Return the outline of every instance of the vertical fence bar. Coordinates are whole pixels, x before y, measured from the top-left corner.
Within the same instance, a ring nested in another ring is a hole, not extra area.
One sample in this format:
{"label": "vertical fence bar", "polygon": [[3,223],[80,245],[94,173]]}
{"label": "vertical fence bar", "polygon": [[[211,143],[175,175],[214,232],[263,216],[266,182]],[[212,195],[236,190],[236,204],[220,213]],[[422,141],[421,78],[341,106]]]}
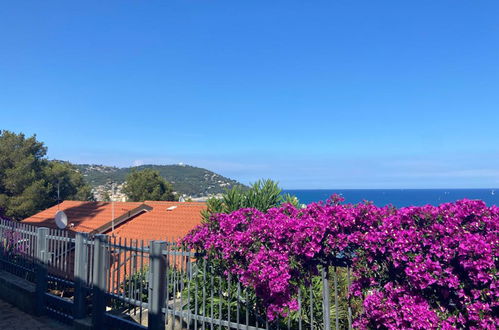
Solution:
{"label": "vertical fence bar", "polygon": [[75,290],[74,295],[74,318],[77,319],[85,317],[85,279],[87,272],[88,255],[86,246],[85,241],[87,234],[85,233],[76,233],[75,240],[75,247],[74,270],[74,286]]}
{"label": "vertical fence bar", "polygon": [[[133,239],[129,239],[129,244],[130,252],[127,263],[125,266],[125,268],[128,264],[128,270],[129,268],[127,282],[125,282],[124,290],[125,294],[128,298],[132,298],[131,294],[132,292],[132,285],[134,277],[133,262],[134,255],[135,253],[133,250]],[[133,306],[129,301],[127,309],[130,310],[134,307]]]}
{"label": "vertical fence bar", "polygon": [[336,329],[339,329],[339,308],[338,285],[337,272],[337,268],[335,265],[333,269],[334,271],[334,282],[335,302],[335,323]]}
{"label": "vertical fence bar", "polygon": [[187,327],[189,327],[191,323],[190,302],[191,297],[190,296],[190,266],[191,268],[190,261],[190,257],[188,251],[186,247],[183,247],[183,251],[185,252],[185,256],[183,257],[185,261],[184,285],[184,290],[182,292],[187,291],[186,297],[186,301],[185,305],[186,309],[185,312],[187,313],[186,316],[187,317],[186,322]]}
{"label": "vertical fence bar", "polygon": [[[322,292],[323,298],[323,307],[324,325],[324,329],[326,330],[330,330],[330,304],[329,283],[329,276],[328,267],[324,265],[321,269],[321,273],[323,288]],[[337,310],[336,313],[337,315]]]}
{"label": "vertical fence bar", "polygon": [[4,230],[5,223],[3,219],[0,219],[0,236],[2,239],[0,246],[0,270],[2,270],[6,269],[5,265],[4,264],[4,244],[5,244],[4,240],[5,232],[5,228]]}
{"label": "vertical fence bar", "polygon": [[[22,252],[24,256],[23,261],[26,268],[27,269],[31,268],[30,267],[29,252],[29,247],[30,243],[29,239],[30,235],[28,233],[29,228],[25,225],[23,225],[22,229],[24,230],[23,237]],[[29,272],[25,272],[24,277],[24,279],[28,279]]]}
{"label": "vertical fence bar", "polygon": [[107,301],[106,296],[106,290],[108,261],[106,245],[107,241],[107,236],[105,235],[99,234],[95,236],[94,244],[93,275],[93,303],[92,320],[94,328],[99,329],[105,329],[105,317]]}
{"label": "vertical fence bar", "polygon": [[66,279],[70,279],[69,273],[68,270],[67,255],[68,247],[68,243],[66,239],[67,237],[67,231],[64,231],[62,236],[64,241],[63,242],[63,250],[62,254],[63,258],[62,259],[63,273]]}
{"label": "vertical fence bar", "polygon": [[[20,242],[19,247],[21,255],[23,255],[23,258],[21,258],[20,262],[25,269],[27,269],[28,265],[28,263],[26,253],[27,239],[26,241],[27,236],[25,232],[25,228],[24,224],[21,224],[20,228],[21,232]],[[26,271],[21,272],[23,278],[26,279]]]}
{"label": "vertical fence bar", "polygon": [[240,303],[241,289],[239,279],[237,282],[237,295],[236,299],[237,305],[237,318],[236,316],[237,329],[240,329]]}
{"label": "vertical fence bar", "polygon": [[222,328],[221,324],[223,311],[222,307],[223,295],[222,288],[223,284],[222,282],[222,278],[219,274],[218,278],[219,286],[218,290],[219,300],[219,308],[218,319],[219,329],[223,329]]}
{"label": "vertical fence bar", "polygon": [[[132,260],[132,264],[133,274],[134,274],[130,292],[131,299],[138,300],[137,294],[138,279],[139,281],[140,274],[137,269],[138,245],[138,240],[135,240],[135,244],[134,242],[135,247]],[[133,305],[134,315],[138,314],[137,313],[137,306]]]}
{"label": "vertical fence bar", "polygon": [[165,317],[165,322],[168,326],[169,320],[169,312],[168,307],[169,309],[170,293],[170,278],[169,274],[171,266],[170,263],[170,244],[167,244],[166,249],[166,270],[165,268],[166,278],[166,304],[165,312],[166,310]]}
{"label": "vertical fence bar", "polygon": [[[31,252],[32,270],[35,270],[36,262],[36,230],[34,227],[30,227],[31,237]],[[32,281],[34,280],[34,276],[31,280]]]}
{"label": "vertical fence bar", "polygon": [[[348,303],[348,329],[352,329],[352,311],[351,306],[349,301]],[[350,276],[350,266],[347,266],[346,270],[347,274],[347,294],[350,294],[351,281]]]}
{"label": "vertical fence bar", "polygon": [[89,263],[87,268],[86,277],[86,285],[87,287],[91,287],[92,283],[91,274],[93,270],[93,246],[88,236],[84,241],[85,249],[87,250]]}
{"label": "vertical fence bar", "polygon": [[[228,276],[228,280],[227,285],[228,285],[227,294],[227,318],[229,325],[231,321],[231,298],[232,298],[230,293],[231,287],[231,274],[230,272]],[[230,329],[230,326],[227,328]]]}
{"label": "vertical fence bar", "polygon": [[249,326],[249,321],[250,323],[249,316],[249,310],[250,306],[248,293],[248,289],[246,289],[244,290],[245,294],[245,312],[246,330],[248,330]]}
{"label": "vertical fence bar", "polygon": [[[144,270],[143,260],[144,258],[144,244],[143,240],[141,240],[140,257],[140,270],[143,274]],[[142,279],[139,284],[140,285],[139,290],[139,299],[141,303],[143,300],[142,296],[144,288],[144,282]],[[143,307],[141,304],[140,311],[140,323],[142,323],[143,315]],[[144,276],[145,276],[145,274],[141,275]]]}
{"label": "vertical fence bar", "polygon": [[[22,224],[21,223],[19,228],[20,230],[20,243],[18,249],[19,247],[21,254],[23,250],[23,245],[25,241],[25,234],[21,231],[24,229]],[[27,265],[24,259],[25,258],[21,258],[19,262],[24,268]],[[22,277],[23,276],[23,272],[21,270],[19,275]]]}
{"label": "vertical fence bar", "polygon": [[[194,313],[196,317],[199,315],[198,310],[198,280],[199,264],[196,264],[194,283]],[[198,328],[198,319],[195,319],[194,322],[194,330],[197,330]]]}
{"label": "vertical fence bar", "polygon": [[0,219],[0,237],[2,238],[0,246],[0,270],[1,270],[5,269],[3,260],[4,256],[4,241],[3,243],[4,237],[4,220],[2,219]]}
{"label": "vertical fence bar", "polygon": [[59,262],[60,264],[59,269],[59,273],[61,278],[65,278],[64,267],[64,243],[65,245],[63,233],[62,231],[59,231],[55,233],[59,239],[60,244],[59,253]]}
{"label": "vertical fence bar", "polygon": [[45,294],[47,290],[47,272],[48,250],[48,240],[49,228],[37,228],[37,259],[36,284],[36,311],[38,315],[43,315],[45,312]]}
{"label": "vertical fence bar", "polygon": [[[52,252],[53,248],[53,241],[49,239],[47,241],[47,265],[48,267],[52,267],[52,264],[53,260],[51,257]],[[48,236],[52,235],[52,233],[53,229],[49,229],[48,233],[47,234]]]}
{"label": "vertical fence bar", "polygon": [[61,274],[63,269],[62,264],[62,244],[61,237],[58,236],[58,230],[54,230],[53,236],[54,235],[53,239],[56,245],[56,250],[54,251],[55,265],[55,269],[57,272],[57,274]]}
{"label": "vertical fence bar", "polygon": [[184,262],[183,251],[184,251],[183,247],[179,246],[179,252],[181,253],[179,257],[180,268],[179,269],[180,273],[179,274],[179,280],[180,288],[179,286],[180,296],[180,301],[179,312],[181,313],[180,320],[182,326],[185,321],[183,315],[183,305],[184,307],[183,297],[182,293],[184,288],[184,277],[185,273],[184,268]]}
{"label": "vertical fence bar", "polygon": [[[48,253],[48,269],[52,270],[56,268],[56,257],[55,259],[56,244],[57,242],[53,239],[48,238],[48,250],[47,248]],[[54,229],[49,229],[49,231],[48,235],[53,237],[54,235]]]}
{"label": "vertical fence bar", "polygon": [[[53,268],[53,256],[52,258],[54,248],[53,247],[54,241],[48,238],[47,243],[47,260],[48,268]],[[53,236],[53,229],[49,229],[48,236]]]}
{"label": "vertical fence bar", "polygon": [[210,308],[210,330],[213,330],[214,328],[214,306],[215,302],[214,301],[214,274],[213,267],[214,266],[210,265],[210,303],[211,301]]}
{"label": "vertical fence bar", "polygon": [[[71,277],[70,276],[71,274],[69,259],[69,254],[71,242],[68,234],[68,231],[65,231],[66,246],[65,253],[65,258],[66,272],[67,276]],[[73,279],[74,281],[74,278]]]}
{"label": "vertical fence bar", "polygon": [[117,252],[116,245],[116,237],[112,235],[111,239],[112,243],[111,243],[113,248],[112,249],[110,257],[111,257],[110,268],[110,280],[111,284],[110,289],[109,287],[111,293],[116,294],[118,293],[117,287],[116,276],[116,250]]}
{"label": "vertical fence bar", "polygon": [[[173,242],[173,239],[170,239],[171,244],[173,251],[173,267],[171,268],[173,272],[173,297],[174,315],[178,312],[177,307],[178,309],[178,305],[177,301],[178,297],[177,291],[178,293],[178,271],[177,266],[178,268],[177,257],[177,252],[176,247]],[[175,328],[175,325],[177,321],[176,318],[173,318],[172,327]]]}
{"label": "vertical fence bar", "polygon": [[309,290],[310,298],[309,300],[310,304],[310,329],[313,330],[314,330],[314,323],[313,306],[313,286],[311,282]]}
{"label": "vertical fence bar", "polygon": [[[206,317],[207,310],[206,305],[207,302],[206,297],[206,276],[207,266],[207,262],[208,261],[204,260],[203,265],[203,282],[202,301],[203,311],[202,313],[203,317]],[[202,329],[205,330],[206,328],[205,323],[206,323],[204,319],[203,318]]]}
{"label": "vertical fence bar", "polygon": [[175,318],[177,303],[176,301],[177,293],[176,289],[177,285],[177,279],[176,266],[177,268],[176,256],[175,251],[176,253],[175,245],[173,244],[173,240],[168,241],[170,246],[171,246],[171,250],[173,254],[173,266],[170,268],[172,272],[172,283],[173,281],[172,290],[172,295],[173,300],[172,305],[173,307],[172,312],[173,310],[172,319],[172,330],[175,329],[176,318]]}
{"label": "vertical fence bar", "polygon": [[299,312],[298,326],[298,330],[302,330],[302,308],[301,291],[299,287],[298,290],[298,302],[299,308],[298,312]]}
{"label": "vertical fence bar", "polygon": [[111,237],[108,237],[108,238],[106,246],[106,253],[108,257],[107,263],[109,272],[109,274],[106,279],[106,286],[107,292],[112,292],[111,273]]}
{"label": "vertical fence bar", "polygon": [[124,241],[124,246],[122,250],[123,252],[123,277],[124,278],[120,279],[121,285],[121,291],[123,299],[122,301],[123,307],[127,304],[125,299],[126,297],[126,281],[129,277],[129,275],[127,271],[127,263],[128,261],[127,256],[127,252],[128,240],[125,236]]}
{"label": "vertical fence bar", "polygon": [[[121,286],[122,280],[121,272],[122,248],[122,239],[123,238],[119,237],[118,246],[116,249],[117,253],[117,263],[116,261],[117,281],[116,286],[118,295],[122,295],[122,290]],[[122,277],[125,278],[125,276]]]}
{"label": "vertical fence bar", "polygon": [[163,254],[163,250],[166,249],[166,241],[152,241],[150,245],[150,272],[149,297],[148,306],[149,304],[148,325],[148,329],[163,330],[165,329],[165,324],[163,319],[162,308],[165,302],[166,286],[165,274],[166,266],[166,260]]}
{"label": "vertical fence bar", "polygon": [[[190,256],[187,256],[186,259],[187,266],[186,270],[187,290],[187,304],[188,322],[187,320],[188,328],[189,326],[190,328],[192,319],[191,314],[191,277],[192,279],[191,272],[191,263]],[[186,251],[188,251],[187,248]]]}

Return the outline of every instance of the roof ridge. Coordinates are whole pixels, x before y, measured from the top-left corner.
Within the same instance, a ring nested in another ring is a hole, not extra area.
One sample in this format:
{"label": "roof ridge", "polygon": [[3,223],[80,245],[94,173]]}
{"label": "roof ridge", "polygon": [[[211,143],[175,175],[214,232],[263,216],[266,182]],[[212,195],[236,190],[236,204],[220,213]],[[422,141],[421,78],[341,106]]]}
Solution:
{"label": "roof ridge", "polygon": [[151,211],[153,208],[150,206],[143,203],[133,209],[129,210],[121,215],[105,223],[91,232],[91,234],[96,234],[105,232],[112,228],[114,229],[123,223],[136,216],[144,212]]}
{"label": "roof ridge", "polygon": [[143,202],[146,203],[171,203],[183,205],[199,205],[206,204],[206,202],[202,201],[185,202],[175,201],[155,201],[147,200]]}
{"label": "roof ridge", "polygon": [[[98,204],[109,204],[113,203],[130,204],[140,204],[144,202],[121,201],[88,201],[70,200],[63,200],[59,205],[61,204],[70,202],[71,203],[79,203]],[[58,204],[54,205],[57,206],[57,205]]]}

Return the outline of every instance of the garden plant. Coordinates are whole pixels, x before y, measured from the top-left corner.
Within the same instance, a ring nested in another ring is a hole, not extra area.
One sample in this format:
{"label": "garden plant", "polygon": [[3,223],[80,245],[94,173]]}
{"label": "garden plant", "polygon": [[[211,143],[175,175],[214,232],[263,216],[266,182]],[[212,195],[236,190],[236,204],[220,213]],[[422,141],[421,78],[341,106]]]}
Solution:
{"label": "garden plant", "polygon": [[183,243],[206,254],[206,259],[215,263],[220,275],[239,279],[243,286],[252,290],[270,320],[292,316],[298,308],[298,293],[303,285],[310,285],[321,269],[336,263],[348,261],[353,271],[353,282],[347,296],[352,306],[361,299],[362,303],[354,312],[354,327],[362,329],[376,328],[399,329],[403,328],[424,329],[495,329],[499,321],[498,253],[499,247],[499,207],[488,207],[481,201],[462,200],[437,206],[408,207],[398,209],[390,206],[377,207],[370,203],[344,204],[339,196],[334,196],[326,203],[314,203],[302,208],[287,204],[262,211],[252,208],[244,208],[228,213],[216,213],[183,239]]}

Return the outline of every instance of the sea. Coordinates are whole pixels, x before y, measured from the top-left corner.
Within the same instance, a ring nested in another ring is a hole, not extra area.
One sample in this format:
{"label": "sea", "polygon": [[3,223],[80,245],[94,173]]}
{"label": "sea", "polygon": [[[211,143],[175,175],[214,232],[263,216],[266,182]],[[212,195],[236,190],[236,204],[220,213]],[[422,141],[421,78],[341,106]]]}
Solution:
{"label": "sea", "polygon": [[357,203],[365,201],[371,201],[377,206],[383,206],[391,204],[396,207],[431,205],[438,205],[443,203],[452,202],[462,199],[481,200],[485,202],[488,206],[499,205],[499,188],[495,189],[488,189],[334,189],[312,190],[283,190],[284,194],[288,193],[297,197],[302,204],[309,204],[313,202],[325,201],[333,194],[341,195],[345,199],[344,203]]}

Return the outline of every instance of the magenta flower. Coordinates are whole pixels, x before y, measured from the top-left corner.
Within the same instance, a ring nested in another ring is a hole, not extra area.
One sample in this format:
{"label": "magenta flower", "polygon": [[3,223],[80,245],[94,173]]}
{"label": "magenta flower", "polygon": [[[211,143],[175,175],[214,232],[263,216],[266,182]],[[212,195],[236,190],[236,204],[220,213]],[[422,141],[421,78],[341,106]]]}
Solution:
{"label": "magenta flower", "polygon": [[298,308],[297,299],[298,287],[317,274],[320,266],[347,259],[351,262],[355,280],[350,289],[351,296],[364,297],[363,308],[355,323],[358,328],[381,328],[446,329],[461,328],[494,329],[499,320],[498,254],[499,250],[499,207],[488,207],[481,201],[463,200],[438,206],[409,207],[398,209],[391,207],[380,208],[368,203],[354,205],[341,203],[339,198],[333,197],[329,202],[309,204],[305,209],[297,209],[289,205],[271,209],[265,213],[252,209],[242,209],[229,214],[213,214],[211,221],[198,227],[183,239],[183,243],[192,248],[206,251],[208,259],[219,261],[226,273],[237,276],[245,287],[252,288],[266,308],[270,321]]}

